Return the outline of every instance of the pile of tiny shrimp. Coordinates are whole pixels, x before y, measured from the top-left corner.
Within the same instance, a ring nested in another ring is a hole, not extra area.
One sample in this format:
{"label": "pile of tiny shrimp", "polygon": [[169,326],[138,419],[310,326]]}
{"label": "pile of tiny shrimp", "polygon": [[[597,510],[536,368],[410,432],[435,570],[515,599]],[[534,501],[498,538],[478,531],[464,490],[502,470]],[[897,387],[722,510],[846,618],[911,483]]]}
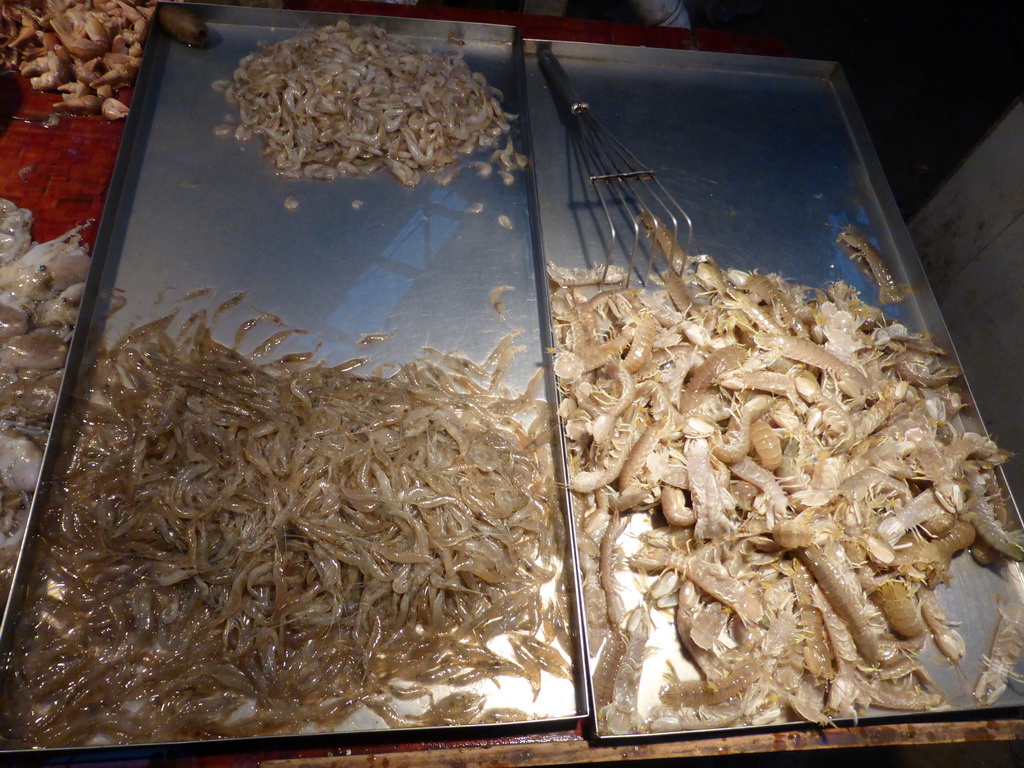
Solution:
{"label": "pile of tiny shrimp", "polygon": [[[929,339],[889,320],[842,281],[817,291],[767,274],[725,270],[703,256],[666,275],[659,290],[609,286],[624,274],[549,268],[556,342],[555,362],[581,563],[599,730],[611,734],[675,731],[802,720],[825,724],[875,708],[925,712],[946,702],[918,657],[928,638],[955,665],[967,651],[937,600],[936,587],[951,579],[951,559],[969,546],[978,560],[1024,559],[1024,536],[1008,531],[994,469],[1008,458],[987,436],[957,429],[952,422],[962,407],[957,371]],[[1024,643],[1024,608],[1003,606],[1000,629],[974,693],[982,705],[998,700]],[[689,671],[652,655],[652,628],[672,624]],[[661,678],[655,703],[640,700],[640,677]],[[650,519],[649,530],[637,533],[637,517]],[[624,586],[641,578],[641,595]]]}
{"label": "pile of tiny shrimp", "polygon": [[48,436],[70,340],[91,261],[77,227],[55,240],[36,244],[31,237],[33,214],[8,200],[0,199],[0,595],[6,596],[23,530],[23,519],[36,486],[42,460],[42,450]]}
{"label": "pile of tiny shrimp", "polygon": [[[265,47],[243,58],[229,83],[223,83],[225,99],[239,109],[240,123],[233,133],[239,141],[261,136],[264,143],[261,153],[282,176],[330,180],[342,176],[367,176],[384,167],[408,187],[418,185],[422,172],[437,171],[480,148],[493,148],[502,134],[509,132],[508,115],[501,109],[499,92],[488,85],[483,74],[471,71],[462,58],[423,51],[389,37],[383,29],[372,25],[353,26],[345,22],[312,30],[306,30],[285,41]],[[510,145],[502,157],[506,173],[526,162],[524,157],[513,152]]]}
{"label": "pile of tiny shrimp", "polygon": [[[554,486],[547,405],[502,384],[500,359],[516,349],[502,342],[484,368],[458,356],[435,353],[409,363],[387,378],[357,375],[350,364],[327,366],[302,353],[260,362],[212,339],[205,315],[195,314],[179,328],[170,317],[136,328],[98,358],[87,397],[68,416],[73,440],[54,474],[52,493],[39,527],[37,585],[17,630],[13,691],[5,699],[7,738],[34,746],[82,746],[332,730],[359,714],[391,727],[498,722],[528,718],[524,711],[487,702],[486,690],[503,678],[522,678],[538,693],[543,673],[569,677],[566,596],[558,577],[564,539]],[[537,412],[536,434],[519,419]]]}

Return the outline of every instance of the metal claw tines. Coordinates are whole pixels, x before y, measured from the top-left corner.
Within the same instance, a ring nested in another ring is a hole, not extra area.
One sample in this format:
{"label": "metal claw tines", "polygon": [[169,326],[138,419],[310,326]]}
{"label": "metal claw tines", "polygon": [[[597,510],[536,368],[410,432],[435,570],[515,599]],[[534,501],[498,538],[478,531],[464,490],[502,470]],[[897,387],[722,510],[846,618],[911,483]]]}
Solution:
{"label": "metal claw tines", "polygon": [[608,238],[605,260],[605,274],[617,255],[624,253],[628,258],[628,269],[623,287],[628,287],[634,273],[642,274],[643,282],[649,281],[659,255],[665,260],[664,268],[682,274],[692,239],[692,220],[659,181],[655,171],[644,165],[588,112],[577,114],[582,158],[591,184],[595,190],[605,216]]}

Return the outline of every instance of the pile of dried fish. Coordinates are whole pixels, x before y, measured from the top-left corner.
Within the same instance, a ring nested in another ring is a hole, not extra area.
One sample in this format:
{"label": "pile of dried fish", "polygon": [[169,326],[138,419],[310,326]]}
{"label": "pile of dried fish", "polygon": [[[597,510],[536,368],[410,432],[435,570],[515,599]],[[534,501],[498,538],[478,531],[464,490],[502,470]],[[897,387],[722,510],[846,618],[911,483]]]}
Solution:
{"label": "pile of dried fish", "polygon": [[[357,376],[348,365],[313,364],[307,352],[259,362],[279,333],[248,356],[212,340],[204,314],[196,313],[175,333],[169,317],[135,329],[97,360],[89,395],[69,416],[73,445],[55,473],[51,501],[40,523],[38,593],[33,596],[16,636],[15,686],[5,700],[9,738],[33,745],[84,745],[320,731],[344,727],[351,717],[389,727],[525,719],[525,712],[487,705],[484,693],[508,678],[522,678],[539,693],[542,675],[569,676],[565,597],[558,574],[564,540],[555,502],[546,404],[506,390],[501,380],[513,333],[484,366],[433,351],[387,378]],[[536,411],[536,434],[521,422]]]}
{"label": "pile of dried fish", "polygon": [[[414,187],[424,172],[436,171],[481,148],[494,147],[510,126],[499,102],[501,94],[467,66],[461,55],[444,55],[420,50],[388,36],[383,29],[371,25],[353,26],[345,22],[303,32],[242,58],[230,84],[224,83],[226,101],[238,106],[241,121],[234,134],[240,141],[259,136],[265,142],[261,152],[282,176],[333,179],[339,176],[366,176],[384,167],[403,183]],[[509,143],[506,172],[526,159],[514,154]]]}
{"label": "pile of dried fish", "polygon": [[0,595],[6,597],[18,545],[21,539],[23,519],[38,478],[45,443],[56,404],[57,393],[90,262],[90,258],[80,238],[80,228],[73,229],[61,237],[43,244],[31,241],[32,213],[0,198],[0,386],[0,544]]}
{"label": "pile of dried fish", "polygon": [[134,83],[141,61],[142,49],[156,5],[156,0],[12,0],[0,5],[0,59],[5,67],[18,68],[23,76],[31,78],[31,85],[34,90],[62,92],[63,100],[54,111],[76,115],[101,115],[113,121],[127,116],[127,106],[116,98],[117,91]]}
{"label": "pile of dried fish", "polygon": [[[969,546],[978,558],[1024,558],[1024,535],[1010,531],[994,469],[1008,457],[988,438],[953,426],[962,405],[957,370],[927,338],[891,321],[843,282],[815,291],[772,275],[727,271],[704,257],[667,276],[664,290],[614,289],[585,293],[586,274],[551,268],[557,349],[555,359],[580,543],[599,723],[606,733],[659,732],[804,719],[823,724],[876,707],[917,712],[942,707],[945,701],[918,656],[929,636],[954,665],[965,655],[964,642],[944,616],[934,588],[951,578],[950,562]],[[997,699],[1024,644],[1024,610],[1009,605],[976,694],[982,704]],[[652,627],[673,621],[688,671],[649,660]],[[662,674],[657,703],[638,701],[639,677]],[[622,533],[643,516],[651,530],[633,537]],[[589,277],[607,284],[624,276],[597,270]],[[644,595],[623,588],[643,576]]]}

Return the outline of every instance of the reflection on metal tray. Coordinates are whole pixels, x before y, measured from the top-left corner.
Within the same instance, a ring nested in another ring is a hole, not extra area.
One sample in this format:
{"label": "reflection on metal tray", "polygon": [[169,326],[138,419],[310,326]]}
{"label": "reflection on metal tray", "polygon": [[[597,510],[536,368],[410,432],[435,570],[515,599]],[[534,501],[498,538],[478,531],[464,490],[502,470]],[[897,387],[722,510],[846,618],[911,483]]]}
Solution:
{"label": "reflection on metal tray", "polygon": [[[593,115],[649,168],[694,221],[695,254],[707,254],[724,268],[771,273],[816,289],[840,279],[856,287],[868,303],[879,304],[878,288],[835,242],[842,229],[853,224],[891,258],[896,281],[912,289],[906,300],[884,306],[891,318],[951,349],[943,322],[840,70],[831,63],[527,40],[526,45],[527,85],[544,257],[564,268],[593,268],[605,264],[610,232],[574,144],[572,120],[543,71],[536,52],[550,46]],[[1000,606],[1021,603],[1021,576],[1018,564],[979,567],[966,553],[954,561],[951,580],[936,593],[966,642],[967,655],[956,668],[943,659],[930,640],[920,656],[953,711],[982,709],[972,692],[995,632]],[[730,720],[727,707],[692,713],[689,726],[661,710],[662,722],[651,724],[669,663],[683,680],[700,677],[690,658],[682,653],[671,610],[655,609],[640,680],[639,717],[623,730],[622,718],[615,728],[597,714],[609,702],[596,700],[593,683],[601,664],[601,632],[590,636],[591,707],[598,736],[609,737],[688,728],[703,730],[744,720],[740,711]],[[641,602],[654,577],[620,565],[618,572],[627,610]],[[632,514],[621,545],[623,557],[635,553],[640,535],[652,526],[649,514]],[[628,265],[632,234],[626,221],[611,259],[620,267]],[[996,706],[1014,706],[1024,702],[1024,691],[1011,675],[1010,687]],[[602,593],[583,586],[588,613],[603,614]],[[977,414],[967,408],[960,417],[966,429],[984,432]],[[756,725],[781,724],[790,719],[780,707],[777,716],[757,720]],[[716,696],[714,683],[704,699],[719,704],[733,695]],[[871,709],[867,718],[901,717],[891,711]],[[579,558],[596,557],[596,544],[591,542]],[[757,676],[741,676],[745,693]],[[578,526],[588,510],[576,509]],[[638,269],[634,286],[646,276]],[[723,634],[722,643],[740,642]]]}
{"label": "reflection on metal tray", "polygon": [[[205,310],[216,339],[230,346],[238,328],[257,315],[274,321],[247,335],[244,353],[280,326],[305,332],[275,349],[275,356],[312,350],[326,365],[366,356],[365,375],[421,358],[426,347],[481,362],[513,329],[522,331],[505,383],[520,391],[543,370],[546,313],[539,306],[532,231],[529,171],[515,174],[514,183],[468,169],[444,187],[430,179],[406,189],[388,174],[329,182],[281,179],[258,154],[257,142],[240,143],[213,130],[235,112],[210,85],[231,77],[240,59],[265,42],[279,42],[304,29],[341,20],[338,16],[194,5],[210,29],[210,43],[202,50],[179,45],[157,29],[151,33],[99,238],[71,363],[79,367],[63,394],[64,433],[49,446],[45,472],[55,472],[81,445],[72,423],[73,401],[86,397],[95,350],[139,325],[178,311],[171,332],[196,310]],[[502,624],[537,627],[536,636],[512,638],[509,632],[479,641],[478,656],[494,651],[506,659],[493,674],[458,684],[460,654],[440,660],[430,679],[384,685],[369,707],[346,701],[343,687],[315,718],[301,703],[274,700],[272,675],[268,692],[246,696],[238,674],[207,659],[183,660],[169,648],[153,648],[153,659],[170,671],[188,661],[209,665],[213,677],[181,699],[188,711],[160,717],[162,703],[137,685],[145,669],[123,690],[94,675],[103,665],[89,662],[72,681],[77,701],[98,715],[92,726],[52,726],[58,718],[74,723],[77,714],[52,708],[42,720],[18,706],[25,677],[7,676],[4,747],[75,747],[322,732],[343,733],[400,728],[566,724],[585,714],[569,540],[555,503],[550,532],[557,555],[553,569],[527,603],[507,606]],[[122,652],[134,651],[132,638],[160,636],[137,624],[159,601],[166,621],[172,621],[179,605],[140,586],[131,604],[97,609],[82,626],[62,624],[43,605],[60,604],[82,574],[64,572],[46,557],[49,529],[61,515],[46,507],[43,492],[31,519],[3,632],[16,670],[71,667],[33,644],[33,622],[70,642],[90,632],[124,633]],[[510,113],[521,113],[520,48],[510,27],[346,16],[352,24],[374,23],[421,48],[461,55],[504,95],[503,107]],[[245,672],[259,691],[260,672],[311,649],[277,647],[273,628],[248,655],[255,666]],[[151,577],[164,566],[136,563],[119,578]],[[513,138],[520,152],[529,148],[525,119],[513,126]],[[234,586],[266,598],[266,579]],[[139,732],[137,713],[151,711],[152,733]],[[556,488],[557,460],[547,465],[547,486]],[[372,655],[374,624],[367,625],[363,640]],[[225,649],[243,641],[223,628]],[[105,309],[114,296],[125,304],[108,317]],[[415,553],[393,553],[398,562],[416,562]],[[360,345],[366,334],[381,334],[376,344]],[[451,639],[453,649],[468,648],[463,637]],[[493,291],[503,285],[501,314]],[[78,662],[91,658],[87,639]],[[295,577],[275,572],[274,583]]]}

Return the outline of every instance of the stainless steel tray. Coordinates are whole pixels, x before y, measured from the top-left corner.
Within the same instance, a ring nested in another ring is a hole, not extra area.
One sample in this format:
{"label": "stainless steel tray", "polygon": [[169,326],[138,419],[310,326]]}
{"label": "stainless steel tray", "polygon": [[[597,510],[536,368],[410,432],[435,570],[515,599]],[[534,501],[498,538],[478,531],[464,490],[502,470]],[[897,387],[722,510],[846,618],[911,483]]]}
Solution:
{"label": "stainless steel tray", "polygon": [[[532,225],[529,172],[518,174],[513,185],[466,170],[447,187],[426,178],[417,188],[405,188],[388,174],[329,182],[281,179],[257,153],[258,145],[215,135],[214,129],[235,112],[210,85],[230,78],[240,59],[261,45],[287,39],[302,29],[340,21],[341,16],[193,5],[210,29],[210,44],[202,49],[187,48],[153,27],[94,255],[94,272],[71,356],[81,375],[66,382],[63,405],[80,393],[96,344],[180,307],[213,309],[240,291],[246,301],[218,316],[213,335],[229,345],[238,326],[258,312],[278,316],[286,327],[308,332],[278,352],[316,350],[316,357],[331,364],[366,356],[365,372],[418,359],[426,346],[482,361],[503,336],[519,328],[525,351],[516,356],[506,381],[521,390],[543,366],[546,310],[539,305]],[[536,693],[525,679],[501,677],[472,688],[505,714],[473,723],[487,725],[523,719],[535,729],[574,722],[586,711],[579,653],[580,634],[572,597],[572,549],[566,536],[560,584],[563,601],[550,594],[552,617],[572,639],[566,651],[576,679],[542,673]],[[507,112],[523,112],[519,42],[510,27],[349,16],[351,24],[374,23],[422,48],[462,54],[502,94]],[[35,569],[34,544],[47,527],[42,501],[31,517],[3,635],[12,656],[33,652],[30,629],[18,628],[19,617],[32,616],[34,596],[46,590]],[[287,735],[322,731],[345,733],[388,729],[388,719],[363,709],[339,723],[311,728],[299,717]],[[75,448],[54,437],[46,455],[49,469],[60,452]],[[502,296],[505,318],[498,318],[490,293],[496,286],[509,286]],[[512,128],[520,152],[527,141],[525,117]],[[360,347],[363,335],[395,332],[392,339]],[[113,296],[124,298],[125,306],[108,317],[106,309]],[[39,747],[30,741],[0,741],[0,747]],[[7,680],[4,701],[18,696],[16,681]],[[441,683],[437,697],[460,692]],[[20,724],[7,722],[5,731],[21,732]],[[299,202],[296,210],[285,209],[288,197]],[[484,205],[481,212],[467,211],[475,202]],[[471,724],[456,717],[451,728]],[[63,746],[104,746],[88,742]],[[116,690],[104,694],[117,702]]]}
{"label": "stainless steel tray", "polygon": [[[85,372],[96,339],[172,309],[190,290],[213,287],[212,303],[246,290],[247,302],[220,317],[226,338],[256,310],[280,316],[287,325],[310,332],[295,348],[307,349],[313,339],[324,359],[334,362],[365,354],[357,343],[362,334],[399,329],[394,339],[372,346],[373,365],[405,363],[426,345],[481,360],[510,328],[522,328],[529,347],[509,376],[522,387],[546,359],[548,306],[540,266],[546,256],[562,266],[593,266],[604,258],[603,236],[563,124],[534,55],[541,41],[526,41],[523,56],[511,28],[363,17],[398,35],[443,48],[451,35],[463,41],[466,58],[505,94],[505,109],[524,112],[514,136],[534,162],[528,176],[510,187],[465,173],[449,188],[426,183],[410,191],[384,176],[327,183],[279,180],[256,154],[256,147],[214,136],[213,128],[232,112],[209,84],[230,76],[239,59],[261,42],[285,39],[301,28],[337,21],[336,16],[197,5],[212,31],[210,48],[186,49],[155,30],[149,44],[96,249],[94,272],[71,357]],[[597,115],[646,160],[694,218],[699,246],[725,266],[773,271],[814,286],[842,277],[873,299],[872,286],[832,242],[842,224],[854,223],[898,258],[898,279],[915,287],[914,295],[892,311],[901,321],[948,344],[944,326],[839,69],[826,63],[553,42],[553,48]],[[941,595],[971,650],[961,669],[967,681],[975,678],[994,629],[998,599],[1020,599],[1019,568],[983,569],[961,559],[952,586]],[[528,691],[503,687],[490,692],[496,705],[529,708],[532,728],[569,722],[587,713],[586,678],[574,682],[551,679],[535,702]],[[33,541],[43,523],[35,510],[0,639],[11,644],[22,598],[40,587],[33,580]],[[948,692],[965,688],[957,673],[936,662],[932,674]],[[504,295],[508,322],[499,322],[488,295],[498,284],[515,287]],[[339,725],[337,732],[377,731],[384,724],[371,717]],[[129,303],[107,323],[103,306],[116,291]],[[652,663],[643,680],[643,697],[655,694],[660,673]],[[581,639],[573,624],[578,676],[587,668]],[[1024,702],[1014,682],[1000,707]],[[63,447],[55,439],[48,449],[44,475]],[[966,693],[953,699],[955,709],[970,710],[974,703]],[[676,654],[665,632],[657,659]],[[62,396],[62,409],[75,393],[73,377]],[[466,206],[482,201],[484,213],[468,214]],[[289,195],[300,203],[293,213],[283,207]],[[578,612],[569,606],[563,618],[572,625]],[[511,230],[498,226],[498,215],[509,216]]]}
{"label": "stainless steel tray", "polygon": [[[550,45],[591,113],[653,171],[694,222],[695,252],[711,255],[722,267],[776,273],[806,286],[821,287],[839,278],[855,286],[869,303],[878,304],[878,288],[834,243],[843,226],[852,224],[877,242],[882,251],[894,257],[897,281],[913,288],[907,300],[884,306],[888,315],[915,331],[926,331],[943,349],[952,349],[939,309],[874,153],[864,125],[839,66],[825,62],[528,40],[526,44],[527,93],[540,209],[538,220],[544,255],[562,267],[589,268],[603,264],[608,246],[607,227],[573,144],[564,113],[539,64],[537,50]],[[1018,564],[984,568],[961,556],[950,584],[939,591],[941,601],[967,643],[968,655],[956,670],[929,644],[922,658],[955,711],[979,708],[971,693],[994,634],[999,602],[1021,602],[1023,582]],[[640,708],[656,703],[667,659],[685,678],[692,665],[681,655],[671,622],[655,623],[641,681]],[[1024,703],[1024,687],[1012,680],[998,707]],[[969,409],[962,414],[967,429],[985,432],[977,413]],[[634,537],[651,524],[635,518],[626,536]],[[639,599],[634,573],[622,585]],[[866,720],[902,716],[874,709]],[[628,265],[628,253],[621,251],[614,257],[620,267]],[[598,736],[613,738],[594,721]]]}

